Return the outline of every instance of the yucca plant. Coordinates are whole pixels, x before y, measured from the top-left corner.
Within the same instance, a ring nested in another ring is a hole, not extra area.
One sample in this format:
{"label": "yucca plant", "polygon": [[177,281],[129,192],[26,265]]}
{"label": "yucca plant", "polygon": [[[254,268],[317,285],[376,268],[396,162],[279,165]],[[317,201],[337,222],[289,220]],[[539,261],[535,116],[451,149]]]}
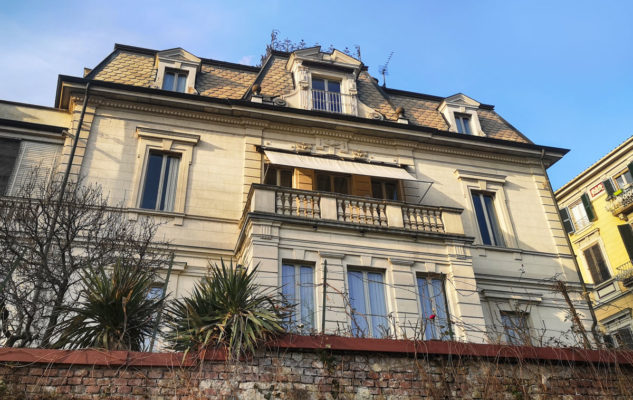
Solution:
{"label": "yucca plant", "polygon": [[235,360],[254,351],[259,344],[283,332],[283,320],[287,317],[286,310],[280,301],[276,299],[271,291],[263,289],[255,283],[257,266],[249,271],[239,265],[234,268],[232,263],[228,268],[222,260],[221,265],[210,265],[210,273],[197,284],[189,297],[175,300],[168,306],[167,318],[168,328],[167,339],[175,350],[202,352],[211,347],[227,349],[228,359]]}
{"label": "yucca plant", "polygon": [[108,350],[124,350],[141,351],[145,340],[153,333],[155,317],[162,307],[163,299],[149,296],[154,284],[155,275],[153,271],[137,267],[118,261],[111,269],[106,271],[102,268],[85,270],[81,275],[82,295],[80,301],[74,305],[64,307],[62,311],[73,315],[58,328],[59,337],[55,346],[74,349],[79,348],[102,348]]}

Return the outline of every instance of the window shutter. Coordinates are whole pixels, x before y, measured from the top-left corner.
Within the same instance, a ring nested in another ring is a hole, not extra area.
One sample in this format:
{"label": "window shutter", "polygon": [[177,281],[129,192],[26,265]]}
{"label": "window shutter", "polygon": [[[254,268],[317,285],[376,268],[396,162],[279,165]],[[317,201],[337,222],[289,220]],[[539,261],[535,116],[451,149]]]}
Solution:
{"label": "window shutter", "polygon": [[575,230],[569,214],[568,208],[564,208],[559,210],[562,220],[564,228],[567,234],[568,233],[573,233]]}
{"label": "window shutter", "polygon": [[607,193],[608,196],[612,196],[615,191],[615,189],[611,179],[606,179],[608,180],[603,181],[603,184]]}
{"label": "window shutter", "polygon": [[42,187],[47,184],[57,163],[57,157],[61,146],[55,144],[34,142],[23,141],[19,152],[18,159],[9,184],[8,194],[15,195],[19,193],[20,189],[24,184],[28,183],[32,175],[37,172],[35,188],[37,192],[38,187]]}
{"label": "window shutter", "polygon": [[632,162],[628,164],[627,167],[632,176],[633,176],[633,162]]}
{"label": "window shutter", "polygon": [[594,221],[596,220],[596,216],[594,211],[590,200],[588,195],[585,192],[581,197],[582,202],[586,212],[587,218],[588,216],[589,221]]}
{"label": "window shutter", "polygon": [[0,196],[6,193],[8,194],[8,189],[11,177],[15,168],[14,168],[19,150],[20,144],[19,140],[0,138]]}
{"label": "window shutter", "polygon": [[628,254],[629,259],[633,260],[633,229],[628,223],[623,225],[617,225],[623,242]]}

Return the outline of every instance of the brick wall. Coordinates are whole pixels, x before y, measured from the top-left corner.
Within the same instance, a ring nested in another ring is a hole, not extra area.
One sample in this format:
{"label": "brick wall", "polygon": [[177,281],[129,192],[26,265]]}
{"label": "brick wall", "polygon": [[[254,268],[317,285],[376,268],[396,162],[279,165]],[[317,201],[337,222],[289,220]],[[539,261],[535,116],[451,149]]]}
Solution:
{"label": "brick wall", "polygon": [[[543,357],[538,358],[533,351],[482,345],[468,347],[454,344],[450,352],[432,342],[423,344],[427,351],[368,351],[370,346],[377,350],[386,345],[403,347],[401,342],[364,340],[365,350],[347,339],[350,350],[343,350],[340,343],[312,345],[298,344],[277,346],[238,363],[228,363],[222,360],[222,354],[209,354],[201,366],[188,359],[181,365],[183,355],[88,351],[70,352],[43,350],[0,349],[0,398],[101,399],[187,399],[210,398],[237,399],[361,399],[365,398],[392,399],[423,398],[445,399],[521,399],[630,398],[633,379],[633,353],[579,352],[562,349],[541,349]],[[498,354],[491,358],[487,352]]]}

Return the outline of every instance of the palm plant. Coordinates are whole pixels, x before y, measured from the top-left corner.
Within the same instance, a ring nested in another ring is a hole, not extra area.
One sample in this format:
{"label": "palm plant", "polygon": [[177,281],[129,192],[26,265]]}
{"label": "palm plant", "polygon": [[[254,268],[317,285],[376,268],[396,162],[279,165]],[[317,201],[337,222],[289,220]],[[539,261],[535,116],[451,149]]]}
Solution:
{"label": "palm plant", "polygon": [[209,347],[226,348],[229,359],[238,359],[242,356],[253,352],[259,344],[283,332],[283,320],[287,317],[286,308],[277,300],[270,291],[263,289],[255,283],[257,266],[249,271],[239,265],[234,268],[232,263],[228,268],[222,261],[220,266],[211,264],[210,273],[197,284],[189,297],[175,300],[168,306],[167,321],[169,327],[167,338],[174,349],[187,352],[191,350],[203,351]]}
{"label": "palm plant", "polygon": [[155,273],[150,270],[118,262],[108,271],[102,268],[85,270],[81,275],[82,293],[81,299],[78,303],[63,308],[63,312],[71,313],[71,317],[58,327],[59,337],[55,345],[56,347],[81,348],[103,348],[107,350],[124,350],[141,351],[145,340],[152,334],[156,314],[161,309],[164,299],[149,295],[154,283]]}

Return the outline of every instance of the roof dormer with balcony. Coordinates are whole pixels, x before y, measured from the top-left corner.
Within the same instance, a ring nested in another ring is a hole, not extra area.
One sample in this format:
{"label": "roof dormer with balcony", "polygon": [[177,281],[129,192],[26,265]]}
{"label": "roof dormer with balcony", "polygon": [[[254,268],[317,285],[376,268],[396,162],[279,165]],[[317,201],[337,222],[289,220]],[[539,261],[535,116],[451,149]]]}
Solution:
{"label": "roof dormer with balcony", "polygon": [[290,107],[350,115],[375,119],[383,119],[382,114],[361,102],[358,97],[357,79],[361,71],[365,68],[362,62],[335,49],[330,53],[320,52],[320,46],[309,48],[292,52],[286,64],[286,69],[292,76],[295,83],[294,90],[282,97]]}

